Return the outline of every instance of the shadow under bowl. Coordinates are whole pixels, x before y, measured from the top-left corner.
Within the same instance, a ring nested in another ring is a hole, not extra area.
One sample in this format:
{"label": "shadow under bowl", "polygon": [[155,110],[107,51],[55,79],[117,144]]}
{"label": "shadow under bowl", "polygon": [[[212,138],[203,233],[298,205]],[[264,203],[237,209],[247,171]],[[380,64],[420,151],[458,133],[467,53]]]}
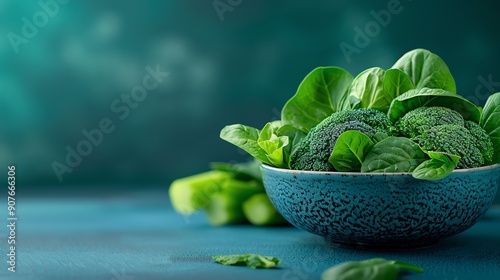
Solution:
{"label": "shadow under bowl", "polygon": [[411,173],[370,173],[302,171],[282,169],[261,165],[261,169],[265,188],[274,206],[283,217],[296,227],[327,238],[332,243],[342,246],[368,248],[399,249],[431,246],[439,240],[459,233],[471,227],[491,206],[500,183],[500,164],[477,168],[456,170],[446,178],[435,181],[426,181],[413,178]]}

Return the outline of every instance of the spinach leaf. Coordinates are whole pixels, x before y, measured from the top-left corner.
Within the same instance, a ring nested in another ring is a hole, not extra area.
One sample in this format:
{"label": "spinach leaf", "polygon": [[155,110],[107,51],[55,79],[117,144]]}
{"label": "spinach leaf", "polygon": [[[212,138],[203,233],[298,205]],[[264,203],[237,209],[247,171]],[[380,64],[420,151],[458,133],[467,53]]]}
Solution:
{"label": "spinach leaf", "polygon": [[308,132],[313,127],[337,110],[334,108],[344,108],[346,100],[345,95],[349,86],[353,79],[352,75],[348,72],[338,67],[318,67],[308,74],[301,83],[296,93],[284,106],[281,113],[281,117],[283,124],[290,124],[303,131]]}
{"label": "spinach leaf", "polygon": [[366,155],[374,145],[373,141],[368,136],[361,132],[353,130],[349,131],[346,131],[339,136],[335,144],[331,155],[328,161],[332,164],[336,171],[344,172],[353,171],[360,171],[362,163]]}
{"label": "spinach leaf", "polygon": [[284,157],[284,161],[287,167],[287,168],[291,169],[291,162],[292,156],[298,148],[301,141],[307,134],[292,125],[286,124],[279,128],[275,133],[279,136],[288,136],[289,142],[283,149]]}
{"label": "spinach leaf", "polygon": [[390,69],[385,71],[385,75],[383,83],[384,91],[385,92],[384,111],[387,111],[393,99],[410,90],[415,88],[411,79],[407,74],[402,71],[398,69]]}
{"label": "spinach leaf", "polygon": [[369,108],[380,109],[377,107],[382,107],[385,101],[385,95],[383,89],[383,83],[385,72],[382,68],[377,67],[373,67],[366,70],[360,73],[353,81],[348,91],[349,99],[352,108]]}
{"label": "spinach leaf", "polygon": [[274,124],[269,122],[264,127],[259,134],[257,141],[259,146],[265,153],[267,158],[271,164],[277,167],[286,167],[284,162],[283,151],[283,147],[287,146],[289,142],[288,136],[278,136],[274,133],[275,129]]}
{"label": "spinach leaf", "polygon": [[221,264],[226,265],[232,265],[247,266],[253,269],[258,268],[272,268],[276,266],[281,264],[282,261],[278,258],[269,256],[263,256],[255,254],[247,254],[243,255],[230,255],[212,256],[212,259]]}
{"label": "spinach leaf", "polygon": [[372,141],[375,143],[377,143],[389,137],[389,135],[383,132],[379,132],[381,131],[377,132],[372,138]]}
{"label": "spinach leaf", "polygon": [[427,159],[427,156],[415,142],[407,138],[401,137],[389,137],[375,144],[371,150],[366,156],[361,167],[361,172],[411,172],[420,164]]}
{"label": "spinach leaf", "polygon": [[456,85],[453,77],[449,69],[443,60],[438,56],[425,49],[416,49],[405,53],[391,68],[403,70],[412,80],[415,88],[420,89],[425,87],[441,89],[455,93],[456,91]]}
{"label": "spinach leaf", "polygon": [[439,89],[422,88],[418,89],[410,90],[399,96],[394,99],[391,104],[388,113],[389,119],[393,122],[402,117],[408,112],[414,109],[421,107],[441,106],[449,108],[458,112],[467,120],[471,120],[478,123],[480,119],[480,111],[476,105],[464,98],[454,93]]}
{"label": "spinach leaf", "polygon": [[359,74],[354,80],[349,89],[349,100],[352,108],[370,108],[379,110],[385,112],[387,112],[392,101],[396,97],[409,90],[414,88],[412,81],[404,72],[398,69],[390,69],[386,71],[378,67],[374,67],[366,70]]}
{"label": "spinach leaf", "polygon": [[483,109],[481,118],[480,125],[489,135],[493,144],[494,151],[492,163],[500,163],[500,92],[497,92],[489,97]]}
{"label": "spinach leaf", "polygon": [[322,280],[395,280],[401,271],[405,271],[407,270],[417,272],[423,272],[423,268],[410,264],[394,260],[388,260],[380,258],[376,258],[357,262],[346,262],[330,268],[324,272],[321,277]]}
{"label": "spinach leaf", "polygon": [[460,156],[450,154],[441,152],[428,151],[427,153],[430,158],[422,163],[412,172],[412,176],[417,179],[430,180],[439,180],[444,178],[448,176],[457,166],[460,159]]}
{"label": "spinach leaf", "polygon": [[260,147],[258,143],[259,133],[258,129],[240,124],[235,124],[233,125],[229,125],[223,128],[220,133],[220,138],[242,149],[248,153],[255,158],[267,164],[272,164],[269,160],[264,150]]}

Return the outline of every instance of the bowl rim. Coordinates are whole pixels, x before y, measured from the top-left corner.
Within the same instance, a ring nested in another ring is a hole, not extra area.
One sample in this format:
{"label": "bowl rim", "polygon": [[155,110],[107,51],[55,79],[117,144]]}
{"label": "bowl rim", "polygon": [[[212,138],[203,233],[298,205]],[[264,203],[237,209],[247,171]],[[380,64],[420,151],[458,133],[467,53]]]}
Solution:
{"label": "bowl rim", "polygon": [[[411,176],[413,172],[390,172],[392,173],[384,172],[373,173],[351,172],[324,171],[317,171],[297,170],[280,168],[274,167],[261,163],[260,166],[264,169],[272,170],[283,173],[299,174],[330,175],[338,175],[361,176],[400,176],[402,175],[407,176]],[[491,170],[498,168],[500,168],[500,163],[480,167],[464,169],[456,169],[451,173],[464,173],[476,171]]]}

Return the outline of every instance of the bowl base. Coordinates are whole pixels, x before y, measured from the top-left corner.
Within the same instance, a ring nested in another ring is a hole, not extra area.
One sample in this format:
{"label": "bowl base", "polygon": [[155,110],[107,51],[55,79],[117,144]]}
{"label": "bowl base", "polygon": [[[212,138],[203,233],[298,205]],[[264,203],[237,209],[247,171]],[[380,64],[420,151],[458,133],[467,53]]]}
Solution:
{"label": "bowl base", "polygon": [[412,241],[404,242],[398,241],[398,243],[374,243],[354,242],[350,242],[333,240],[329,238],[324,238],[330,245],[335,247],[356,249],[371,250],[406,250],[423,249],[431,247],[437,244],[440,240],[428,240]]}

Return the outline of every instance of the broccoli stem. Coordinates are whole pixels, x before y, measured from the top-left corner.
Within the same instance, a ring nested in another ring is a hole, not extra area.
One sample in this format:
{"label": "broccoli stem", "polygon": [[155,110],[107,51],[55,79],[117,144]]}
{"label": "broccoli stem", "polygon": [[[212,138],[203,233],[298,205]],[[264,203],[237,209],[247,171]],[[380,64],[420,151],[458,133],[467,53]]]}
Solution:
{"label": "broccoli stem", "polygon": [[261,226],[272,225],[280,225],[288,223],[277,211],[272,204],[268,197],[266,193],[259,193],[261,194],[256,194],[251,197],[243,203],[243,211],[245,216],[252,224]]}
{"label": "broccoli stem", "polygon": [[230,173],[219,171],[209,171],[206,172],[183,178],[173,181],[170,187],[169,192],[171,202],[174,209],[176,211],[183,214],[189,214],[207,207],[211,196],[222,189],[222,185],[232,177]]}
{"label": "broccoli stem", "polygon": [[222,182],[221,191],[212,195],[210,198],[210,202],[206,210],[208,221],[213,225],[220,225],[245,222],[246,220],[242,207],[244,201],[256,194],[264,192],[263,186],[259,183],[255,181],[243,181],[232,179]]}

